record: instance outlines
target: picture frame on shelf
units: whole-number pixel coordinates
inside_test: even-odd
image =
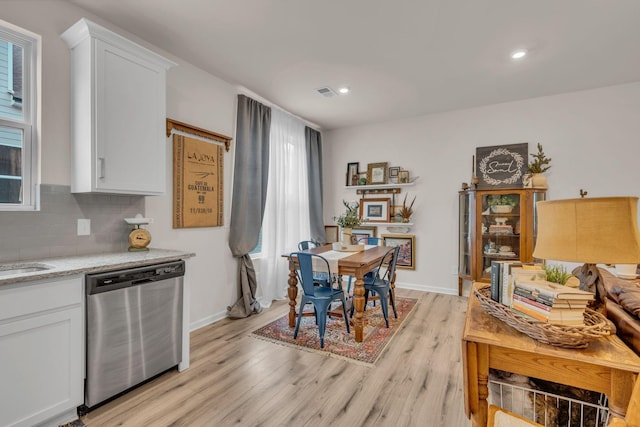
[[[347,186],[351,186],[358,185],[359,175],[359,162],[350,162],[348,164],[346,178],[346,184]]]
[[[390,198],[372,198],[364,199],[364,198],[360,200],[360,216],[363,222],[389,222],[390,208]]]
[[[381,162],[379,163],[372,163],[368,164],[367,169],[367,181],[368,185],[385,184],[387,183],[387,162]]]
[[[393,222],[402,223],[402,217],[400,213],[401,210],[403,206],[401,205],[394,205],[392,206],[391,207],[390,218],[390,222]]]
[[[326,243],[331,243],[338,242],[339,240],[339,228],[338,226],[328,225],[330,226],[325,225],[324,227],[325,231],[325,237]]]
[[[396,267],[400,269],[404,269],[415,270],[415,235],[401,234],[382,234],[381,236],[385,242],[386,246],[393,247],[400,246]]]
[[[352,229],[352,240],[355,240],[355,245],[361,239],[367,237],[377,237],[377,226],[361,226]]]
[[[400,167],[389,167],[388,172],[389,170],[388,178],[388,182],[391,183],[398,183],[398,172],[400,171]]]
[[[409,171],[405,170],[400,170],[398,173],[398,183],[409,183]]]

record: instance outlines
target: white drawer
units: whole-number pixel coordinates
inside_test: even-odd
[[[83,275],[60,278],[45,279],[32,282],[25,282],[0,286],[0,322],[11,318],[82,303],[83,295]]]

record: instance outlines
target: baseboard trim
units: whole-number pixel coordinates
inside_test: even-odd
[[[190,324],[190,333],[196,330],[209,325],[217,322],[226,318],[227,318],[227,311],[225,311],[213,314]]]
[[[458,295],[457,289],[452,289],[443,287],[408,283],[396,282],[395,285],[397,288],[415,290],[427,292],[432,292],[445,294],[452,295]]]

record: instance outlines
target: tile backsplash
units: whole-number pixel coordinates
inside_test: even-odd
[[[139,213],[144,215],[144,196],[89,194],[71,194],[69,186],[42,184],[40,190],[41,210],[36,212],[0,212],[0,262],[40,259],[44,258],[124,251],[128,248],[128,235],[132,227],[125,222],[124,218],[134,217]],[[89,219],[91,223],[91,234],[86,236],[77,236],[77,219]]]

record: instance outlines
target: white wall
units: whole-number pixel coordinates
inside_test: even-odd
[[[69,50],[59,35],[79,19],[85,17],[165,56],[180,64],[168,72],[167,117],[234,137],[236,101],[236,88],[147,43],[90,13],[68,3],[54,0],[2,0],[0,18],[41,35],[43,41],[42,148],[42,183],[49,184],[70,185],[70,81]],[[198,255],[189,261],[186,280],[191,292],[191,327],[225,316],[227,306],[236,301],[236,265],[227,246],[233,160],[233,149],[225,155],[225,226],[216,228],[172,229],[172,167],[171,142],[168,138],[158,149],[166,149],[168,154],[167,196],[146,197],[146,215],[156,220],[149,228],[152,234],[152,247],[188,250]]]
[[[420,177],[416,186],[403,190],[417,196],[412,233],[416,235],[416,270],[398,270],[398,285],[457,294],[457,259],[458,193],[462,182],[470,182],[472,159],[476,147],[529,142],[530,152],[535,150],[535,144],[540,141],[547,156],[552,158],[552,168],[547,174],[549,182],[548,198],[554,199],[579,197],[579,189],[586,189],[590,196],[640,195],[640,83],[630,84],[420,117],[328,132],[324,133],[325,195],[325,223],[332,224],[332,217],[342,212],[341,199],[356,200],[355,192],[344,188],[347,163],[359,161],[361,172],[370,163],[388,161],[390,166],[401,166]]]

